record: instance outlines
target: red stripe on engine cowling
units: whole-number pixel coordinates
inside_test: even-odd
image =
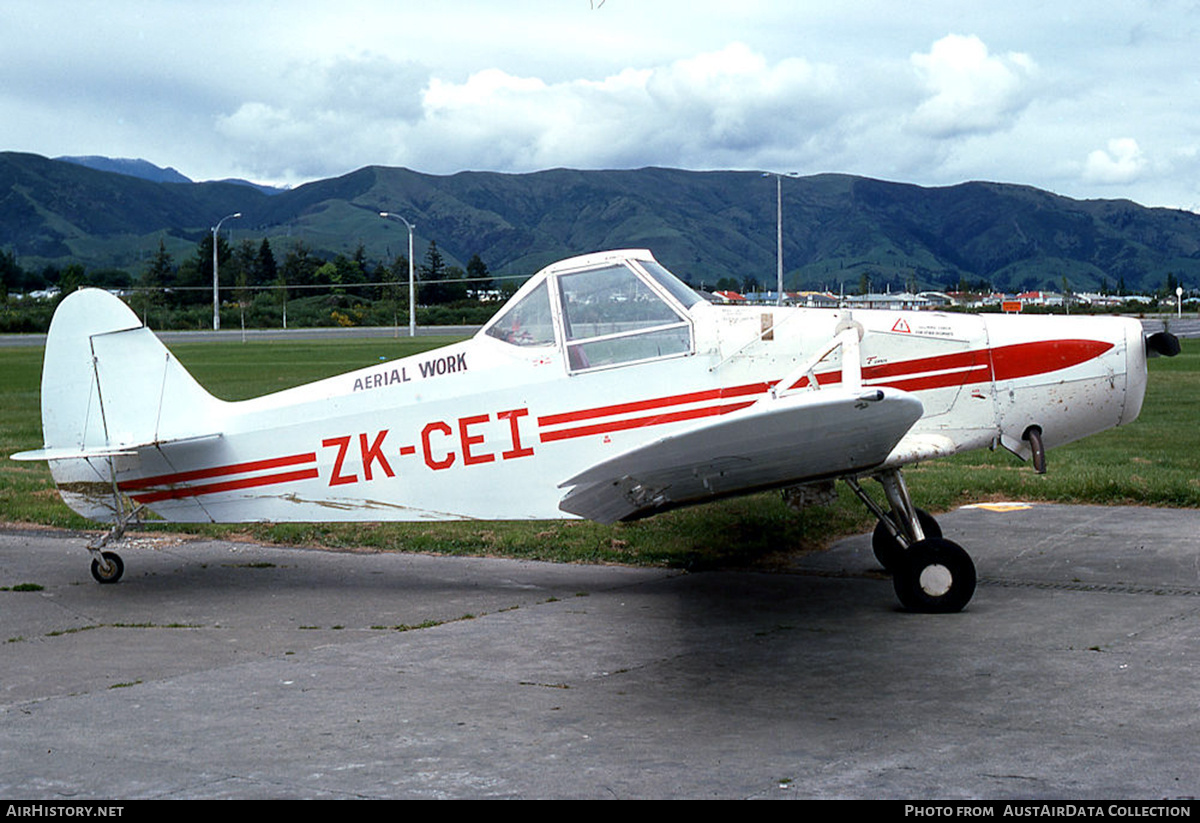
[[[972,383],[1018,379],[1052,372],[1078,365],[1094,358],[1113,348],[1114,343],[1092,340],[1055,340],[1029,342],[998,347],[988,350],[976,350],[946,355],[863,367],[862,374],[863,382],[910,391],[918,391]],[[817,382],[821,385],[840,383],[841,371],[817,373]],[[800,389],[809,383],[805,376],[793,386]]]
[[[1094,340],[1058,340],[1054,341],[1040,341],[1003,346],[992,350],[993,379],[997,381],[1018,379],[1068,368],[1095,358],[1113,348],[1114,343]]]

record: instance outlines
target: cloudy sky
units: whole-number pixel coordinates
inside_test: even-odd
[[[1002,2],[859,0],[418,0],[3,0],[0,4],[0,149],[55,156],[92,154],[144,158],[198,180],[231,177],[293,185],[379,163],[443,175],[465,170],[525,172],[554,167],[748,169],[804,174],[844,172],[924,185],[944,185],[979,179],[1028,184],[1077,198],[1129,198],[1146,205],[1200,209],[1200,4],[1191,0],[1006,0]]]

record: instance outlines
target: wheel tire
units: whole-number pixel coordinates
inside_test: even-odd
[[[107,569],[101,563],[99,559],[93,559],[91,566],[91,574],[96,581],[103,584],[117,583],[122,577],[124,569],[123,562],[119,555],[113,552],[102,552],[102,557],[107,563]]]
[[[964,549],[956,543],[939,538],[930,538],[913,544],[906,552],[903,561],[894,571],[893,582],[897,597],[907,610],[922,613],[949,613],[961,611],[971,599],[976,587],[976,570],[970,557]]]
[[[890,573],[894,573],[896,567],[903,562],[905,550],[882,522],[878,522],[872,538],[872,547],[877,560],[884,569]],[[918,520],[926,539],[935,538],[942,539],[942,532],[938,523],[927,511],[917,508],[916,512]]]

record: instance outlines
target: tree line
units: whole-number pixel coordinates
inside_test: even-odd
[[[322,255],[299,241],[292,243],[280,260],[266,237],[232,244],[220,235],[216,239],[223,327],[227,311],[248,326],[307,325],[391,325],[408,314],[409,260],[403,253],[391,260],[369,260],[361,244],[353,254]],[[135,311],[158,328],[203,327],[205,316],[211,324],[213,269],[213,235],[207,234],[196,244],[195,252],[176,264],[163,239],[139,275],[117,268],[87,268],[77,263],[31,271],[20,266],[13,253],[0,249],[0,297],[3,301],[0,331],[38,331],[47,326],[53,305],[78,287],[91,286],[120,291]],[[515,291],[513,283],[496,281],[479,254],[472,255],[465,269],[449,265],[434,241],[430,241],[422,261],[415,266],[418,320],[425,324],[482,323],[495,309],[494,301]],[[58,290],[53,300],[39,301],[17,298],[44,290]]]

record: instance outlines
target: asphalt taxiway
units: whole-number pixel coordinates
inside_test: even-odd
[[[981,580],[975,598],[961,615],[920,615],[901,612],[862,535],[775,573],[676,571],[415,555],[325,552],[141,534],[122,550],[126,577],[116,585],[96,585],[89,576],[84,536],[50,531],[0,531],[0,797],[56,800],[163,798],[660,798],[1155,799],[1200,796],[1200,511],[1040,505],[1016,510],[962,509],[939,516],[944,532],[974,555]]]

